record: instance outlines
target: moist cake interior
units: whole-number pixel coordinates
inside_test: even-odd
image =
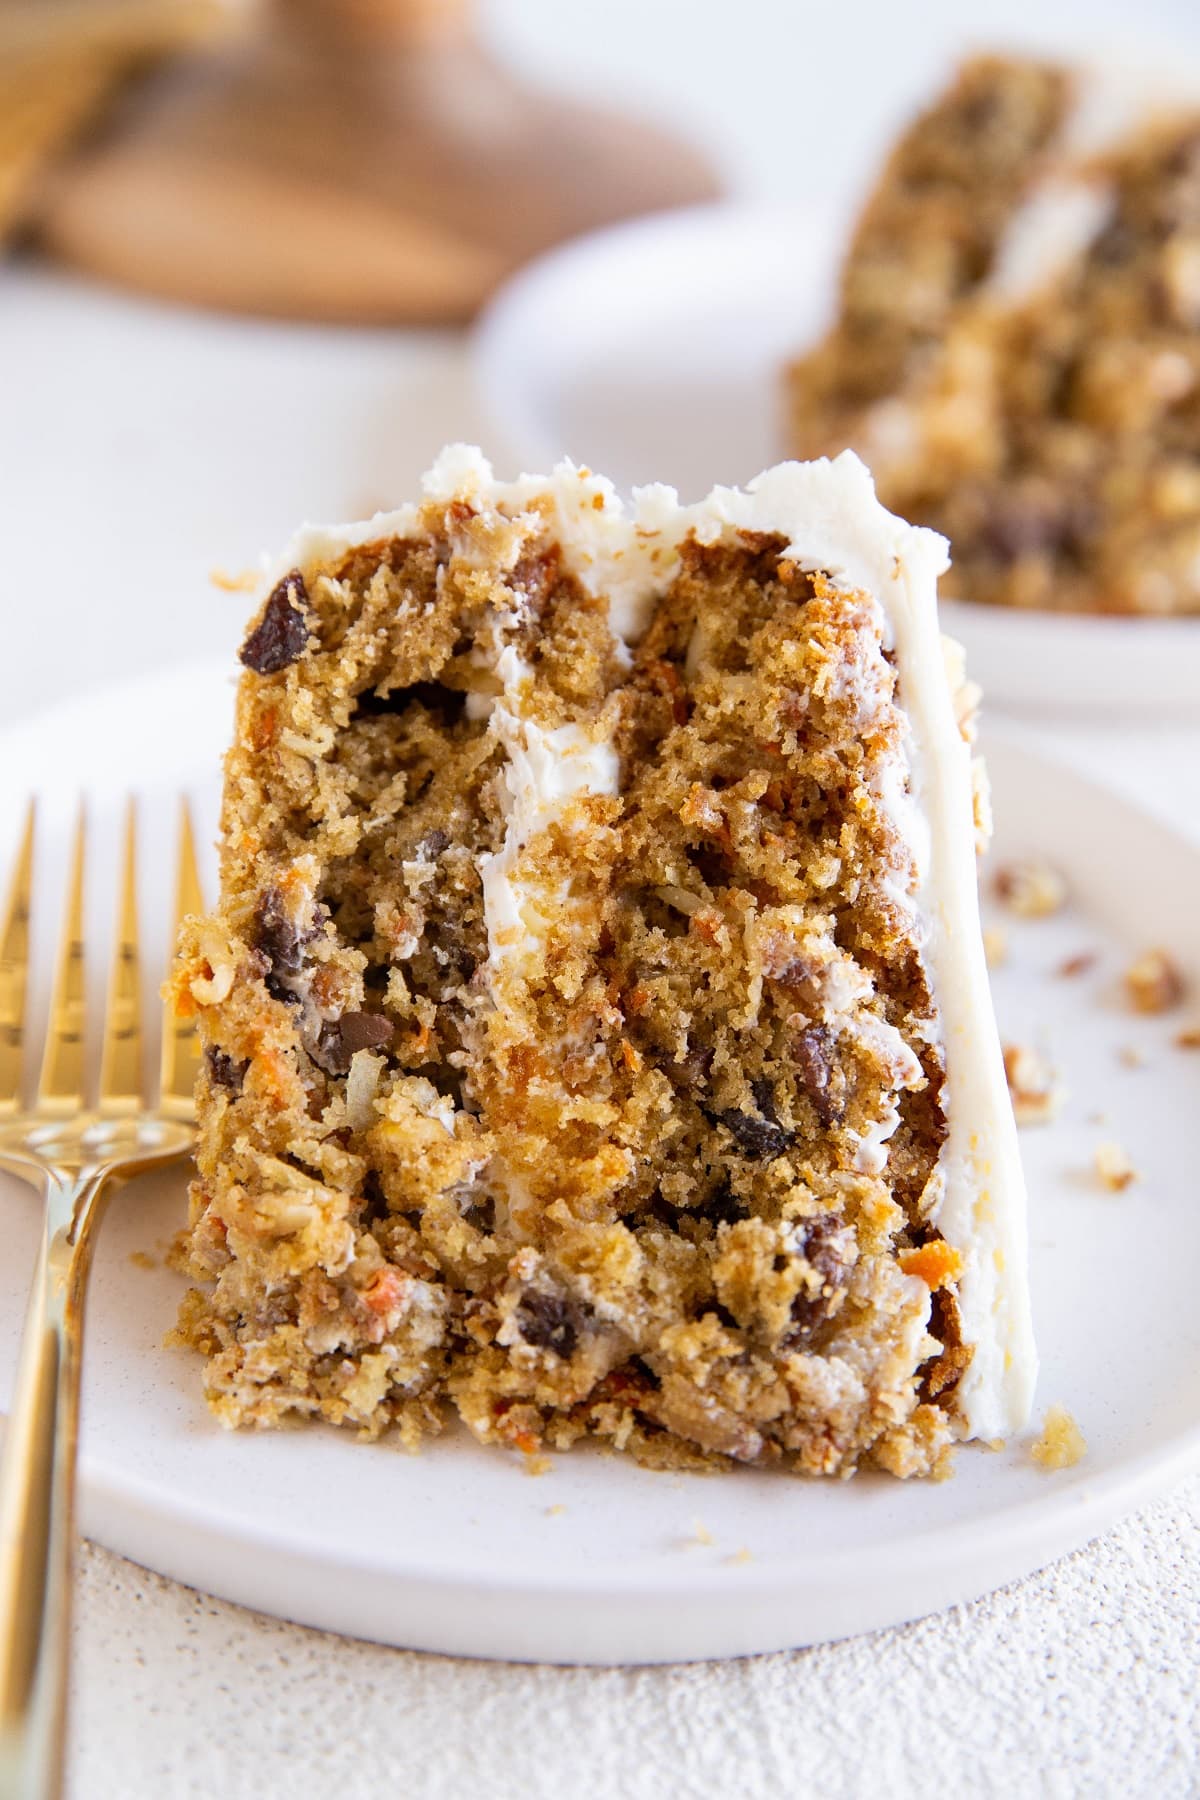
[[[201,1147],[183,1260],[194,1278],[178,1336],[208,1357],[208,1397],[226,1423],[274,1424],[304,1413],[414,1441],[455,1408],[476,1435],[531,1451],[592,1433],[655,1463],[780,1462],[809,1473],[849,1473],[864,1459],[903,1475],[944,1469],[959,1382],[972,1360],[957,1302],[964,1257],[938,1230],[947,1126],[943,1034],[928,975],[911,822],[904,810],[911,729],[879,600],[821,567],[800,567],[784,534],[741,529],[641,550],[657,572],[633,643],[617,633],[615,586],[581,579],[550,503],[501,508],[468,495],[429,500],[407,529],[286,572],[245,644],[236,741],[227,768],[220,909],[187,932],[175,992],[202,1020]]]

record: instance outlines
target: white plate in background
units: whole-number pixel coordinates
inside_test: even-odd
[[[687,499],[699,498],[715,484],[742,484],[780,457],[784,423],[778,377],[790,356],[819,332],[832,309],[836,276],[836,227],[810,210],[723,204],[654,215],[579,238],[526,266],[495,297],[476,326],[474,346],[481,398],[500,438],[523,468],[546,470],[565,454],[609,476],[622,491],[654,481],[671,483]]]
[[[817,337],[831,316],[846,225],[816,211],[722,204],[654,216],[578,239],[529,265],[500,291],[480,320],[475,337],[476,372],[483,402],[499,439],[522,469],[547,470],[565,454],[609,476],[622,491],[653,481],[668,482],[690,501],[717,484],[741,484],[786,454],[780,375],[787,361]],[[993,704],[1055,712],[1200,715],[1200,620],[1124,619],[1065,615],[947,602],[946,625],[967,647],[971,669]],[[943,588],[953,594],[953,571]]]
[[[1031,1197],[1033,1289],[1042,1365],[1038,1407],[1061,1400],[1079,1417],[1090,1451],[1076,1469],[1048,1476],[1030,1463],[1027,1435],[1004,1450],[962,1449],[953,1481],[903,1484],[876,1475],[828,1484],[746,1470],[708,1477],[659,1474],[583,1449],[553,1456],[549,1472],[532,1479],[521,1459],[451,1431],[415,1457],[319,1426],[260,1435],[222,1431],[203,1405],[199,1359],[162,1346],[185,1284],[164,1266],[163,1249],[184,1221],[184,1173],[152,1176],[118,1193],[102,1229],[87,1329],[81,1482],[82,1527],[102,1544],[180,1581],[289,1619],[403,1646],[480,1656],[590,1663],[667,1661],[740,1654],[811,1643],[896,1623],[978,1595],[1084,1542],[1200,1461],[1200,1316],[1194,1297],[1200,1228],[1193,1173],[1200,1155],[1200,1054],[1172,1047],[1181,1018],[1135,1019],[1120,1006],[1117,977],[1130,954],[1150,942],[1170,944],[1200,982],[1200,850],[1098,785],[1001,740],[988,749],[999,828],[995,858],[1049,852],[1069,878],[1076,901],[1060,918],[1011,926],[1011,957],[995,978],[1003,1031],[1044,1048],[1063,1068],[1072,1098],[1060,1122],[1022,1137]],[[44,878],[33,910],[42,970],[54,935],[54,913],[83,756],[92,823],[89,950],[101,980],[123,792],[135,788],[143,806],[143,931],[158,942],[168,902],[176,791],[190,792],[207,834],[215,822],[219,758],[230,728],[231,692],[225,671],[206,665],[67,703],[0,735],[0,872],[10,866],[29,778],[41,796]],[[34,1196],[0,1176],[0,1406],[7,1400],[38,1222]],[[1088,1171],[1097,1142],[1111,1136],[1125,1144],[1145,1179],[1122,1196],[1101,1191]],[[1096,968],[1072,981],[1052,973],[1065,956],[1096,949]],[[1147,1064],[1125,1068],[1118,1053],[1133,1044]]]

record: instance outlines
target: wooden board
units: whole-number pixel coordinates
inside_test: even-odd
[[[475,45],[462,7],[419,0],[281,0],[249,41],[158,71],[125,98],[97,136],[60,168],[44,194],[37,231],[51,252],[105,278],[183,301],[274,315],[368,322],[447,322],[466,319],[514,267],[560,239],[633,214],[712,198],[718,187],[704,158],[657,129],[528,90]]]

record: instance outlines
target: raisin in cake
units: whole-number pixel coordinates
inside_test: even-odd
[[[193,1278],[178,1335],[206,1356],[209,1401],[226,1424],[273,1425],[300,1414],[415,1440],[455,1409],[478,1438],[533,1450],[593,1434],[658,1464],[749,1463],[844,1475],[866,1462],[902,1475],[941,1471],[954,1437],[1000,1438],[1026,1419],[1034,1364],[1025,1281],[1024,1192],[978,926],[970,689],[938,633],[935,588],[946,545],[884,512],[858,459],[785,465],[692,507],[649,487],[626,513],[608,482],[575,467],[502,485],[475,451],[444,454],[417,506],[339,531],[305,531],[270,575],[248,639],[225,785],[220,906],[187,926],[174,987],[203,1032],[198,1168],[183,1254]]]
[[[1182,103],[1126,76],[992,56],[973,61],[898,143],[859,224],[843,268],[839,316],[827,339],[789,371],[790,447],[803,456],[855,447],[872,466],[884,503],[949,535],[954,548],[953,594],[963,598],[1030,607],[1173,615],[1200,613],[1200,102]]]

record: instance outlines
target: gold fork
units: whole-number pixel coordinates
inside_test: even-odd
[[[83,880],[85,825],[79,814],[48,1026],[36,1095],[28,1110],[21,1103],[34,842],[34,807],[30,805],[0,941],[0,1165],[42,1190],[45,1203],[43,1236],[28,1309],[0,1479],[0,1800],[44,1800],[61,1792],[65,1740],[74,1490],[85,1286],[98,1218],[111,1183],[185,1156],[194,1142],[192,1091],[198,1050],[192,1025],[174,1015],[164,1021],[157,1106],[146,1095],[143,1073],[136,876],[136,820],[132,800],[127,813],[117,931],[108,984],[97,1104],[87,1105]],[[175,921],[201,908],[191,821],[182,804]]]

